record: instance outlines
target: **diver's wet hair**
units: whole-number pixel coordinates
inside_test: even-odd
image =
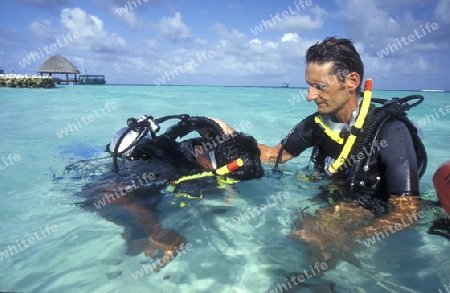
[[[364,72],[364,67],[359,54],[356,50],[352,42],[348,39],[332,37],[326,37],[324,40],[313,45],[307,50],[305,58],[306,64],[315,63],[322,65],[329,62],[333,62],[334,66],[330,73],[333,75],[338,75],[339,79],[342,83],[350,72],[357,72],[360,76],[360,80],[363,80]],[[360,93],[361,86],[355,90]]]
[[[240,157],[245,162],[243,166],[227,175],[238,180],[248,180],[262,177],[264,173],[261,165],[260,156],[260,152],[256,141],[252,136],[248,136],[242,133],[237,133],[230,135],[230,139],[224,141],[218,144],[214,151],[216,159],[217,166],[223,166]]]

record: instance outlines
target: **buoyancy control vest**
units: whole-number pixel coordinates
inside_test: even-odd
[[[331,194],[324,196],[331,202],[346,200],[355,201],[378,216],[388,213],[388,204],[389,194],[418,195],[418,181],[425,172],[427,164],[427,154],[414,124],[408,118],[405,112],[423,102],[424,96],[416,95],[400,98],[394,98],[390,100],[372,98],[372,81],[368,78],[364,87],[363,98],[356,119],[352,116],[353,125],[349,125],[344,132],[334,131],[327,125],[326,116],[322,116],[317,113],[311,115],[295,126],[281,143],[281,147],[274,168],[276,172],[284,150],[288,151],[285,146],[292,134],[300,127],[306,129],[309,135],[313,134],[315,137],[314,141],[308,141],[314,147],[311,159],[315,166],[313,174],[305,174],[308,180],[315,181],[330,177],[337,180],[339,188],[330,187]],[[379,142],[378,137],[388,122],[397,123],[398,120],[405,125],[410,133],[417,162],[412,168],[417,166],[417,174],[410,178],[405,178],[403,191],[401,185],[395,186],[397,178],[389,178],[389,190],[387,179],[378,155],[379,151],[372,151]],[[378,109],[371,102],[383,104]],[[295,150],[291,149],[291,155],[298,155]],[[399,189],[397,194],[395,188]]]
[[[331,130],[322,119],[322,116],[316,113],[307,118],[307,123],[316,129],[314,145],[311,160],[314,164],[315,173],[325,173],[333,178],[344,180],[350,189],[364,188],[375,191],[381,188],[380,183],[381,179],[377,156],[380,142],[377,140],[379,133],[385,124],[395,120],[403,122],[410,132],[417,158],[417,163],[419,179],[424,174],[427,163],[426,151],[415,126],[408,118],[405,112],[423,102],[423,96],[415,95],[402,98],[394,98],[390,100],[372,98],[372,84],[370,78],[366,82],[359,111],[353,125],[349,126],[346,131],[342,132]],[[281,154],[284,149],[284,144],[292,133],[292,130],[283,141],[275,166],[275,170],[281,158]],[[379,103],[383,105],[377,108],[372,102]],[[412,100],[417,100],[416,102],[409,104]]]
[[[363,188],[375,191],[383,188],[380,185],[381,179],[377,156],[378,152],[382,146],[378,136],[381,130],[385,124],[394,120],[402,122],[408,129],[412,139],[417,160],[418,174],[420,179],[425,172],[427,164],[427,156],[425,148],[418,134],[418,130],[414,124],[407,116],[406,111],[419,104],[424,100],[423,96],[417,95],[401,98],[394,98],[390,100],[378,99],[372,99],[373,102],[382,103],[381,108],[371,104],[368,115],[363,127],[356,139],[347,158],[334,174],[327,174],[338,179],[342,179],[346,181],[346,186],[351,189],[358,188]],[[316,170],[320,172],[327,172],[330,163],[334,162],[334,158],[338,157],[342,149],[342,144],[346,143],[345,134],[343,135],[344,139],[342,143],[338,143],[327,134],[322,126],[320,130],[315,142],[316,146],[313,151],[312,157],[312,161]],[[416,103],[408,104],[411,100],[418,100]]]
[[[358,154],[362,157],[369,159],[373,154],[374,146],[379,145],[379,141],[376,141],[377,135],[383,126],[389,121],[395,120],[403,122],[408,129],[411,135],[418,160],[419,173],[421,177],[426,170],[427,159],[425,149],[421,140],[418,134],[418,130],[416,126],[406,115],[406,111],[421,102],[423,98],[422,96],[410,96],[403,98],[395,98],[391,100],[372,99],[375,102],[383,103],[382,107],[378,108],[373,104],[371,104],[366,122],[350,153],[349,157],[339,170],[345,174],[349,174],[352,164],[363,159],[358,159]],[[313,159],[319,169],[325,172],[325,166],[320,166],[321,162],[327,161],[327,157],[335,158],[339,155],[343,143],[345,145],[347,133],[341,133],[342,141],[338,142],[326,134],[325,130],[321,127],[322,131],[318,133],[316,140],[317,149],[314,153]],[[407,101],[418,98],[420,101],[413,105],[408,105]]]
[[[372,99],[376,102],[384,104],[378,108],[372,104],[366,122],[357,137],[349,155],[342,165],[330,176],[328,169],[338,156],[346,142],[345,135],[341,144],[327,135],[324,129],[317,124],[320,129],[315,142],[316,146],[313,150],[311,160],[314,164],[315,178],[317,178],[317,173],[328,174],[330,179],[339,181],[343,183],[342,188],[333,192],[327,196],[329,201],[336,202],[341,201],[354,200],[377,216],[382,216],[388,212],[388,204],[389,195],[386,187],[386,179],[383,175],[383,169],[380,165],[378,154],[383,145],[379,138],[380,131],[386,124],[395,121],[400,121],[406,126],[411,136],[417,161],[418,178],[420,179],[425,172],[427,164],[427,156],[425,148],[420,138],[416,127],[407,116],[406,111],[422,102],[423,96],[410,96],[403,98],[396,98],[389,100]],[[409,105],[408,102],[415,99],[419,100],[415,103]]]

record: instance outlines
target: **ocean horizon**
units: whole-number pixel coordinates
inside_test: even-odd
[[[140,84],[135,84],[131,83],[127,84],[117,83],[108,83],[105,85],[118,86],[150,86],[161,87],[170,86],[168,87],[177,86],[184,87],[188,86],[203,87],[248,87],[252,88],[252,87],[256,88],[260,87],[261,88],[281,88],[286,89],[281,86],[269,85],[265,86],[259,85],[212,85],[190,84],[169,84],[157,85],[153,83],[145,84],[144,83]],[[387,91],[410,92],[450,92],[450,89],[446,90],[447,89],[374,89],[374,91]],[[287,88],[294,89],[307,89],[307,87],[291,86]],[[59,86],[68,86],[66,85],[56,85]],[[68,84],[71,85],[73,84]]]

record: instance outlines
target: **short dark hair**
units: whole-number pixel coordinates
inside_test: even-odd
[[[238,180],[248,180],[262,177],[264,173],[263,170],[260,159],[260,151],[255,140],[252,136],[248,136],[242,133],[237,133],[230,135],[230,139],[224,141],[218,144],[214,151],[216,159],[216,163],[219,168],[239,158],[243,159],[244,165],[236,170],[230,173],[229,176]]]
[[[306,64],[313,63],[321,65],[329,62],[333,62],[333,67],[330,74],[334,75],[338,75],[339,80],[343,82],[348,74],[351,72],[359,73],[361,82],[357,90],[358,95],[361,90],[361,84],[363,83],[364,71],[364,67],[359,54],[356,50],[351,40],[343,38],[327,37],[322,42],[318,42],[309,48],[306,53],[305,60]]]

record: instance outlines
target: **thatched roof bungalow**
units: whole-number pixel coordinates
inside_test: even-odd
[[[64,57],[58,54],[56,54],[48,59],[38,68],[37,72],[42,75],[46,73],[50,76],[54,74],[65,74],[67,78],[60,81],[77,83],[77,76],[80,72],[71,62]],[[68,74],[74,74],[74,78],[70,80]]]

